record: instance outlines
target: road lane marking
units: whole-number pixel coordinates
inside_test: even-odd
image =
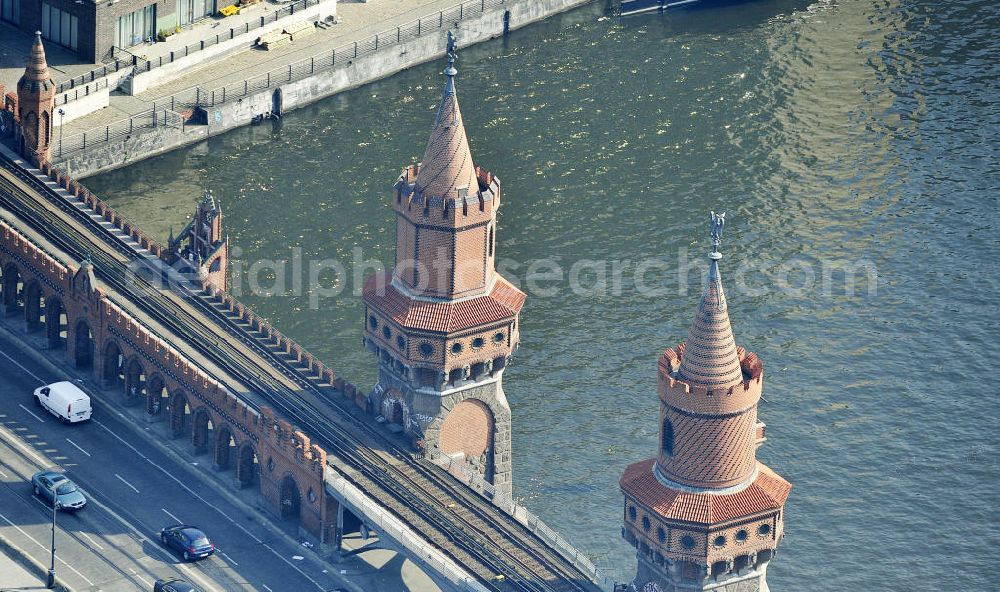
[[[68,442],[73,446],[85,454],[89,457],[93,456],[88,452],[82,448],[69,438],[65,438],[67,442]]]
[[[44,380],[36,375],[18,362],[18,361],[6,354],[0,351],[0,355],[6,358],[17,366],[26,373],[32,377],[37,380],[42,384],[46,384]]]
[[[48,462],[45,458],[41,457],[37,452],[20,442],[19,438],[0,424],[0,432],[5,432],[7,437],[5,439],[6,442],[13,445],[18,448],[32,459],[40,467],[48,467],[53,466],[53,463]]]
[[[190,488],[174,475],[150,459],[145,455],[99,420],[94,419],[90,420],[120,441],[138,456],[151,464],[176,482],[191,495],[217,512],[231,523],[288,565],[306,579],[312,583],[320,590],[326,590],[326,588],[282,555],[227,514],[223,512],[215,505],[209,502]]]
[[[26,412],[37,420],[42,423],[45,423],[44,420],[37,415],[22,404],[18,404],[19,408],[20,407]]]
[[[161,510],[173,519],[179,524],[184,524],[184,522],[164,508],[161,508]]]
[[[96,547],[100,550],[105,550],[103,546],[85,532],[80,531],[79,533],[90,541],[90,543]]]
[[[119,474],[115,473],[115,477],[123,483],[129,487],[138,494],[139,493],[140,493],[138,489],[119,475]]]
[[[1,469],[0,471],[0,477],[4,478],[4,479],[8,478],[8,475],[4,472]]]
[[[44,551],[49,552],[50,548],[42,544],[33,537],[11,521],[7,517],[0,513],[0,517],[6,522],[32,541]],[[93,587],[95,584],[71,565],[57,555],[56,556],[57,560],[79,576],[83,580]]]
[[[227,514],[218,509],[216,505],[209,502],[189,487],[178,478],[168,471],[153,461],[109,428],[104,424],[98,420],[92,419],[95,424],[98,425],[133,451],[136,455],[145,460],[172,479],[185,491],[218,513],[250,537],[258,544],[263,543],[263,539],[259,538],[236,521]]]
[[[150,586],[153,584],[147,580],[140,575],[136,570],[132,568],[128,568],[131,573],[138,579],[143,582],[146,586]]]
[[[269,592],[273,592],[273,591],[270,587],[265,584],[261,584],[261,586]]]
[[[235,566],[238,566],[239,564],[229,556],[225,552],[219,551],[219,554],[229,561]]]

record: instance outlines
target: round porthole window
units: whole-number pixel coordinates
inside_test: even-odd
[[[665,530],[661,527],[658,527],[657,531],[657,535],[658,541],[662,544],[666,542],[666,534]]]
[[[399,349],[404,350],[406,349],[406,342],[404,338],[400,335],[401,336],[397,336],[397,345]]]
[[[428,342],[422,342],[419,346],[419,351],[422,356],[427,357],[431,356],[434,350],[432,345]]]
[[[758,534],[762,536],[765,536],[770,534],[771,528],[769,524],[761,524],[758,529]]]
[[[505,339],[505,334],[502,332],[497,332],[493,337],[494,342],[499,343],[503,342]]]
[[[637,517],[637,512],[635,507],[631,505],[628,509],[628,514],[630,522],[631,521],[635,521]]]
[[[736,533],[735,537],[736,541],[741,542],[741,543],[747,540],[748,536],[748,531],[745,529],[741,529]]]
[[[459,342],[455,342],[451,347],[451,352],[454,354],[458,354],[462,352],[463,347],[461,343]]]
[[[385,339],[390,339],[392,335],[392,333],[389,327],[385,325],[382,332]]]
[[[478,349],[483,347],[485,343],[485,340],[481,337],[476,337],[472,342],[472,347]]]
[[[645,531],[649,530],[651,526],[650,520],[649,520],[648,516],[644,516],[642,520],[642,526]]]
[[[680,541],[683,548],[688,550],[693,549],[695,545],[695,541],[693,537],[689,535],[684,535]]]
[[[268,472],[273,472],[275,465],[273,458],[269,457],[267,463],[266,467],[267,465]]]
[[[378,322],[377,318],[373,315],[369,317],[369,324],[372,329],[373,329],[377,328],[379,323]]]
[[[724,547],[726,544],[727,540],[725,536],[724,535],[720,535],[716,537],[715,538],[713,542],[714,546],[719,547]]]
[[[307,499],[308,499],[310,503],[315,503],[317,498],[313,488],[310,487],[307,493]]]

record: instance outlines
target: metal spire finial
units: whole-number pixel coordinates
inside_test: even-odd
[[[447,31],[447,45],[446,50],[448,63],[448,67],[445,69],[444,74],[450,77],[454,77],[457,73],[457,70],[454,66],[457,56],[457,46],[456,39],[452,31]]]
[[[725,221],[725,212],[718,214],[712,210],[710,219],[711,225],[711,232],[713,249],[710,258],[715,259],[721,259],[721,254],[718,249],[721,245],[721,239]]]

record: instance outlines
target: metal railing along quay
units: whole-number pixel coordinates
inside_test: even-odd
[[[155,99],[152,110],[163,109],[179,111],[201,107],[212,107],[243,98],[264,90],[304,79],[323,71],[347,66],[356,59],[372,55],[411,40],[430,34],[436,34],[466,19],[477,17],[491,9],[513,4],[522,0],[469,0],[448,8],[383,31],[361,41],[348,43],[244,80],[208,89],[194,86],[170,95]],[[67,137],[64,142],[63,157],[96,145],[93,139],[103,137],[118,139],[122,135],[114,133],[125,127],[130,120],[126,119],[106,126],[97,127],[83,133]],[[145,118],[149,110],[128,119]],[[82,140],[83,134],[90,139],[86,142]]]
[[[183,300],[209,318],[199,317],[136,275],[120,257],[139,258],[135,251],[120,239],[113,243],[111,234],[44,183],[4,160],[4,169],[75,221],[71,224],[16,187],[0,191],[0,202],[61,250],[80,260],[90,252],[97,273],[113,290],[184,341],[204,357],[306,431],[327,450],[334,471],[338,462],[353,469],[349,480],[369,497],[378,501],[480,579],[485,588],[500,591],[552,592],[593,591],[600,589],[579,567],[558,553],[525,526],[435,466],[412,459],[407,452],[392,445],[372,426],[345,412],[342,416],[353,421],[352,429],[345,429],[317,409],[316,395],[335,406],[343,405],[302,375],[297,381],[302,387],[294,389],[266,374],[248,350],[270,365],[289,364],[244,334],[234,334],[223,320],[224,334],[219,333],[220,312],[199,298]],[[397,460],[393,463],[368,446],[355,429],[376,441]],[[234,346],[226,334],[247,348]],[[98,234],[97,241],[86,233]]]

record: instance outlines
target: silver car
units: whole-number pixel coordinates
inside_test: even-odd
[[[55,499],[59,509],[70,510],[77,510],[86,506],[87,500],[74,483],[61,473],[50,471],[43,471],[32,475],[32,482],[34,494],[44,499],[51,505]]]

